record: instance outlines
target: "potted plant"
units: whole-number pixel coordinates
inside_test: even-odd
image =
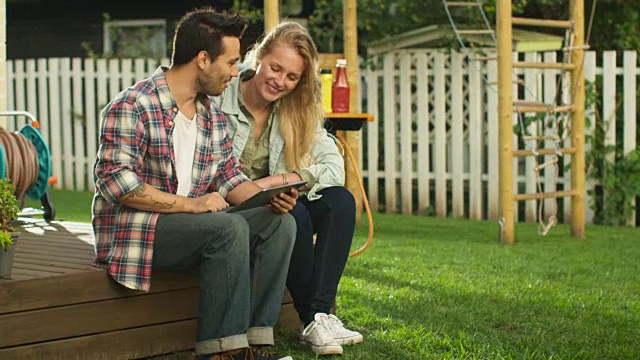
[[[18,219],[19,203],[15,195],[15,188],[8,179],[0,179],[0,278],[9,277],[11,274],[13,266],[13,261],[15,250],[15,244],[18,238],[19,233],[14,225],[14,221]]]

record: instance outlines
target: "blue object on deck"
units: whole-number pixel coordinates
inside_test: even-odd
[[[4,149],[2,145],[0,145],[0,179],[4,179],[6,176],[6,164],[7,166]]]
[[[46,192],[51,174],[51,157],[49,148],[48,148],[44,139],[38,130],[34,127],[28,124],[23,127],[19,132],[34,144],[38,158],[38,177],[32,187],[26,191],[27,195],[34,200],[38,200],[42,198]]]

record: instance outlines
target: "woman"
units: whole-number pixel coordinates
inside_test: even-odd
[[[324,116],[320,99],[320,87],[317,75],[318,54],[316,47],[307,30],[297,23],[283,22],[272,29],[247,57],[252,59],[250,67],[241,71],[239,77],[233,79],[217,101],[228,119],[234,154],[244,167],[245,174],[264,188],[304,180],[308,183],[301,189],[305,194],[298,199],[291,213],[297,223],[297,235],[288,273],[287,286],[293,298],[295,307],[304,326],[299,339],[310,347],[317,355],[342,354],[342,345],[361,342],[363,338],[360,333],[346,329],[338,318],[330,313],[348,256],[355,226],[355,201],[350,192],[344,188],[344,163],[334,140],[322,127]],[[317,234],[314,246],[313,234]]]

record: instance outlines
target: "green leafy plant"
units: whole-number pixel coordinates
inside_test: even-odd
[[[18,230],[13,225],[13,221],[18,218],[19,204],[18,200],[14,194],[15,192],[15,188],[8,179],[0,179],[0,247],[5,249],[13,244],[10,234]]]
[[[614,225],[624,225],[631,217],[635,209],[634,202],[635,198],[640,195],[640,147],[624,154],[621,144],[613,145],[606,145],[604,140],[608,125],[611,120],[607,121],[600,114],[596,87],[596,83],[587,83],[586,90],[586,106],[587,110],[595,104],[596,110],[593,115],[596,118],[586,124],[593,126],[593,131],[585,134],[585,143],[590,147],[585,155],[587,176],[595,181],[597,185],[595,190],[588,190],[594,202],[590,204],[595,214],[594,222],[599,224]],[[620,107],[620,101],[616,105],[616,112]]]

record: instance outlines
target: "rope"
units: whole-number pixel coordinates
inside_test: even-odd
[[[372,215],[371,211],[362,180],[361,176],[355,163],[354,157],[352,152],[350,148],[342,137],[336,135],[335,137],[339,142],[341,146],[347,153],[347,157],[350,161],[350,165],[355,172],[357,176],[356,177],[358,182],[359,188],[363,197],[363,201],[369,225],[369,231],[368,238],[365,244],[359,249],[354,251],[349,254],[350,257],[355,256],[360,254],[370,246],[372,242],[373,234],[373,222]]]
[[[18,199],[22,199],[27,191],[36,183],[39,173],[39,160],[34,144],[19,132],[8,132],[4,129],[0,127],[0,144],[4,151],[5,158],[3,159],[6,166],[6,176],[16,188],[15,195]]]

